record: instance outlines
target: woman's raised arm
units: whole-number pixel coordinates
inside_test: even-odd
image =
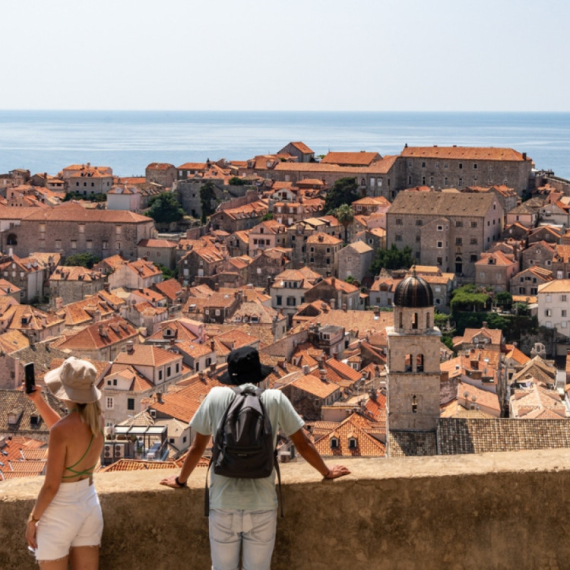
[[[55,423],[61,419],[61,417],[56,411],[52,409],[49,405],[44,399],[41,394],[41,389],[36,385],[32,393],[27,395],[29,399],[33,401],[37,409],[48,428],[52,429],[51,428]]]

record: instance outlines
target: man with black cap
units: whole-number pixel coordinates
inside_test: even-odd
[[[239,566],[241,552],[243,568],[247,570],[269,570],[275,539],[277,516],[277,496],[275,486],[275,473],[268,477],[256,479],[223,477],[212,471],[210,485],[210,509],[209,522],[211,551],[213,570],[236,570]],[[263,392],[261,399],[271,423],[274,449],[279,429],[290,438],[301,456],[327,479],[333,479],[349,474],[349,470],[342,466],[328,467],[324,462],[302,428],[304,423],[286,396],[279,390],[270,389]],[[190,423],[196,435],[179,476],[162,480],[160,484],[179,489],[185,487],[188,478],[202,457],[211,437],[215,433],[226,410],[236,396],[234,390],[228,387],[218,387],[212,389],[202,403]],[[253,389],[271,373],[272,368],[261,364],[257,350],[251,347],[244,347],[231,352],[228,358],[228,370],[219,378],[222,383],[233,386],[239,386],[242,390]]]

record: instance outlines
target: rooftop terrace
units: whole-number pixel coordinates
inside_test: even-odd
[[[326,483],[306,464],[283,465],[285,518],[279,520],[273,570],[385,570],[558,569],[567,568],[570,552],[566,521],[570,520],[570,503],[565,500],[565,489],[570,485],[570,454],[565,450],[540,451],[378,460],[347,460],[353,475]],[[210,567],[207,522],[202,513],[205,469],[198,469],[189,480],[189,490],[176,491],[158,486],[158,481],[170,472],[147,471],[99,474],[96,479],[106,523],[101,554],[101,569],[206,569]],[[24,543],[24,524],[39,490],[42,478],[10,481],[0,484],[0,568],[23,570],[37,568]]]

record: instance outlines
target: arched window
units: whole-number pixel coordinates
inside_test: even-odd
[[[413,313],[412,316],[412,329],[418,329],[418,313]]]
[[[416,372],[423,372],[424,370],[424,355],[419,353],[416,357]]]
[[[412,372],[413,359],[413,355],[411,354],[406,354],[405,356],[404,371],[407,372]]]
[[[429,311],[426,315],[426,327],[427,329],[431,328],[430,320],[430,316]]]
[[[418,409],[418,400],[415,394],[412,397],[412,413],[417,413]]]
[[[399,313],[399,328],[402,329],[403,327],[403,314],[401,310]]]

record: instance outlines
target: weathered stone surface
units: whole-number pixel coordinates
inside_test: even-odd
[[[290,464],[283,467],[285,507],[285,518],[279,521],[277,541],[273,565],[274,570],[332,570],[348,568],[352,570],[400,570],[561,569],[569,567],[570,548],[566,530],[570,512],[564,489],[570,484],[570,454],[563,450],[461,456],[347,461],[353,475],[326,483],[307,464]],[[206,569],[210,567],[207,519],[202,516],[205,469],[200,469],[192,477],[187,490],[177,491],[158,486],[158,481],[170,472],[153,471],[101,474],[96,479],[106,523],[101,554],[101,569],[153,570]],[[42,478],[10,481],[0,484],[0,566],[5,570],[35,568],[33,558],[27,553],[24,538],[25,521],[40,487]]]

